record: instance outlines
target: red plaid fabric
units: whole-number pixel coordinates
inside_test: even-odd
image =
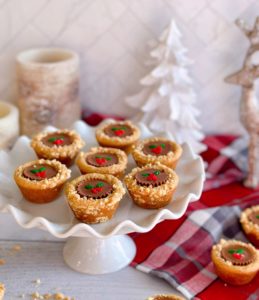
[[[139,270],[162,278],[185,295],[187,299],[233,299],[237,300],[250,299],[248,300],[259,299],[259,275],[248,285],[241,287],[230,286],[219,280],[215,274],[210,258],[210,250],[213,244],[217,242],[220,237],[231,238],[246,240],[238,223],[240,212],[244,207],[259,204],[259,190],[251,190],[242,186],[243,172],[245,168],[246,154],[245,144],[242,139],[234,136],[209,136],[203,141],[209,148],[202,156],[208,164],[207,173],[207,178],[204,188],[204,192],[200,200],[191,204],[186,213],[181,219],[164,221],[159,224],[151,231],[145,234],[135,233],[130,234],[137,246],[137,254],[131,265]],[[92,124],[97,125],[95,116],[91,121]],[[98,121],[103,119],[107,116],[98,116]]]
[[[208,147],[207,151],[203,153],[203,159],[208,162],[208,167],[206,171],[207,175],[207,179],[204,186],[205,191],[213,188],[217,188],[223,185],[226,185],[236,181],[242,180],[244,176],[242,170],[238,167],[237,162],[242,157],[243,151],[240,151],[236,154],[235,142],[239,139],[235,136],[209,136],[205,138],[204,142]]]
[[[240,229],[239,222],[239,216],[242,208],[256,204],[259,204],[259,192],[250,195],[238,200],[243,202],[241,206],[236,205],[230,206],[221,206],[188,212],[187,217],[182,224],[170,237],[167,241],[156,247],[146,259],[139,263],[135,260],[133,264],[138,270],[163,278],[189,299],[192,299],[210,285],[217,278],[210,257],[211,246],[221,238],[229,239],[233,238],[246,241],[245,237]],[[242,297],[238,294],[232,299],[247,299],[251,292],[250,289],[243,288],[242,292],[246,297]],[[254,284],[256,288],[256,280]]]

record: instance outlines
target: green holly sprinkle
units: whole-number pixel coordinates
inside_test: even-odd
[[[52,137],[47,140],[50,142],[55,142],[57,140],[64,140],[64,137]]]
[[[158,146],[154,145],[150,145],[149,148],[152,149],[156,148]]]
[[[231,254],[238,253],[239,254],[243,254],[244,252],[244,250],[242,249],[233,250],[235,249],[231,249],[227,251],[229,252],[227,253]]]
[[[259,219],[259,215],[256,215],[256,218]]]
[[[163,142],[160,146],[164,149],[165,148],[165,144]]]
[[[148,177],[150,175],[147,173],[143,173],[142,176],[144,177]]]
[[[103,187],[104,185],[104,183],[102,182],[98,182],[96,185],[96,187]]]
[[[245,253],[244,252],[244,250],[242,249],[238,249],[237,248],[236,253],[241,254]]]
[[[228,251],[229,254],[234,254],[235,252],[235,250],[231,249],[229,250]]]
[[[88,190],[93,188],[93,186],[91,185],[87,185],[86,184],[85,189],[89,189]]]
[[[114,127],[113,126],[112,131],[120,130],[123,129],[121,130],[125,130],[128,128],[125,126],[122,126],[118,127]]]
[[[101,158],[102,159],[103,158],[107,160],[108,161],[112,160],[111,159],[111,157],[106,157],[97,155],[97,156],[94,157],[97,158]]]
[[[155,170],[153,174],[158,175],[160,174],[160,171],[157,170],[156,172]]]
[[[31,173],[35,174],[46,170],[46,168],[44,167],[40,167],[42,168],[36,169],[31,170]]]

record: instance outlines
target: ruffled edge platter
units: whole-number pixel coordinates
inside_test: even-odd
[[[169,205],[162,209],[156,210],[146,210],[138,207],[133,203],[128,194],[123,199],[113,219],[103,224],[91,225],[81,223],[76,220],[67,204],[65,197],[63,193],[57,200],[51,203],[42,205],[32,204],[23,199],[21,194],[13,180],[13,171],[18,165],[36,158],[34,151],[30,148],[30,139],[24,136],[19,137],[11,151],[7,152],[3,151],[0,152],[0,212],[9,212],[14,218],[18,224],[24,228],[30,228],[37,227],[48,231],[54,236],[60,238],[66,238],[71,236],[82,237],[90,237],[103,238],[135,232],[148,232],[158,223],[166,219],[178,219],[184,214],[190,202],[197,201],[201,196],[205,175],[203,162],[200,156],[196,155],[188,144],[183,143],[183,154],[176,169],[180,182],[173,200]],[[95,139],[95,127],[91,127],[80,121],[78,121],[71,127],[78,132],[86,142],[85,150],[98,144]],[[144,124],[138,124],[141,130],[142,134],[141,138],[149,137],[153,135]],[[76,166],[72,167],[72,177],[76,177],[80,174]],[[135,166],[133,159],[129,156],[129,166],[128,171]],[[167,132],[155,135],[172,138]],[[54,131],[55,127],[47,127],[46,131]],[[112,120],[107,120],[103,122],[112,122]]]

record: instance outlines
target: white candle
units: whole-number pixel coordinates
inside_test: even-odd
[[[18,110],[14,105],[4,102],[0,102],[0,149],[6,149],[10,147],[19,134],[19,114]]]
[[[20,113],[20,117],[21,133],[30,136],[43,130],[48,125],[52,125],[59,128],[68,128],[81,117],[81,108],[79,98],[79,59],[78,54],[70,50],[57,48],[40,48],[26,50],[17,55],[16,65],[18,86],[18,105]]]

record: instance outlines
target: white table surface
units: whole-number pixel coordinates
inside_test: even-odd
[[[0,267],[0,281],[6,285],[7,290],[5,300],[21,299],[20,295],[24,294],[26,299],[31,299],[30,294],[36,291],[40,293],[56,293],[59,291],[69,296],[73,296],[77,300],[141,300],[158,293],[174,293],[178,294],[171,286],[161,279],[146,274],[129,267],[115,273],[104,275],[88,275],[77,273],[66,266],[63,260],[62,253],[64,242],[53,237],[47,232],[36,229],[26,230],[19,227],[10,215],[4,214],[0,214],[0,258],[5,259],[6,263]],[[21,245],[21,251],[17,252],[9,250],[16,244]],[[42,283],[37,287],[33,281],[39,278]]]

